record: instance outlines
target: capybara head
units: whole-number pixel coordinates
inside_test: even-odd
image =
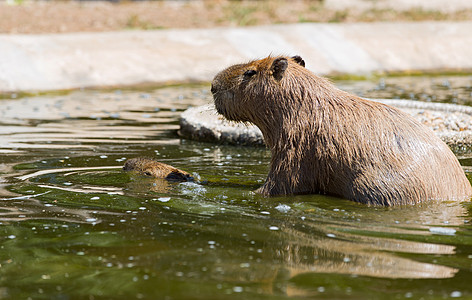
[[[178,169],[169,165],[162,163],[156,161],[148,158],[138,157],[126,161],[123,167],[123,171],[128,171],[135,172],[141,175],[150,177],[166,179],[172,181],[189,181],[193,180],[190,174],[184,171]]]
[[[282,113],[287,110],[285,106],[289,103],[284,103],[285,92],[298,93],[303,94],[304,86],[299,83],[304,80],[302,78],[310,75],[309,71],[305,69],[305,61],[299,56],[292,57],[270,57],[245,64],[238,64],[230,67],[217,74],[213,80],[211,90],[213,94],[216,108],[218,112],[230,120],[247,122],[252,122],[259,126],[268,118],[272,117],[277,118],[273,113]]]
[[[433,199],[462,200],[471,196],[472,188],[454,154],[434,133],[407,114],[393,107],[361,98],[338,89],[327,80],[317,76],[305,68],[305,64],[301,57],[268,57],[263,59],[231,66],[217,74],[213,80],[211,89],[217,111],[230,120],[254,123],[259,127],[272,154],[269,174],[264,184],[258,191],[264,195],[275,195],[317,193],[325,193],[339,196],[362,203],[381,205],[411,204]]]

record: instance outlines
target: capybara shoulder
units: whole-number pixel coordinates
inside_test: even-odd
[[[279,56],[266,58],[232,66],[218,73],[213,80],[211,89],[217,111],[230,120],[254,123],[259,127],[272,154],[269,173],[264,184],[258,191],[266,196],[291,194],[322,193],[335,195],[366,204],[389,206],[403,204],[412,204],[429,200],[468,200],[472,194],[471,186],[454,154],[432,131],[407,114],[393,107],[367,100],[337,89],[327,80],[317,76],[306,68],[304,60],[300,56],[290,57]]]
[[[193,179],[190,174],[186,172],[171,166],[148,158],[138,157],[126,161],[123,167],[123,171],[131,171],[136,172],[142,175],[157,178],[161,178],[166,179],[172,181],[192,181]]]

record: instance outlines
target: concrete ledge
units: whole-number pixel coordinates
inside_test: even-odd
[[[397,107],[410,114],[422,123],[431,128],[435,133],[438,136],[456,151],[464,151],[469,150],[472,146],[472,107],[451,104],[435,103],[430,103],[407,100],[373,100]],[[246,124],[228,121],[217,113],[213,105],[206,105],[190,108],[181,114],[180,127],[179,133],[182,137],[202,141],[230,144],[259,146],[264,144],[262,133],[257,127],[251,124]]]
[[[301,55],[305,59],[308,68],[318,74],[346,73],[363,74],[374,72],[391,72],[409,70],[472,70],[472,22],[420,22],[416,23],[377,23],[321,24],[311,23],[238,28],[223,28],[179,30],[133,31],[120,32],[32,35],[0,35],[0,92],[57,90],[87,87],[129,85],[147,83],[210,81],[216,73],[228,65],[274,54]]]

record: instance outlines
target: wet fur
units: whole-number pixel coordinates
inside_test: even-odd
[[[190,174],[186,172],[166,164],[158,162],[154,160],[146,158],[140,157],[127,160],[124,165],[123,168],[124,171],[129,171],[136,172],[144,176],[146,176],[165,179],[171,181],[189,181],[193,180]]]
[[[366,100],[337,89],[327,80],[315,75],[304,67],[304,61],[297,56],[292,58],[286,57],[272,57],[232,66],[217,74],[212,83],[212,91],[217,111],[230,120],[254,123],[259,127],[272,154],[269,173],[265,183],[258,191],[266,196],[291,194],[324,193],[335,195],[366,204],[390,206],[402,204],[412,204],[434,199],[447,200],[463,200],[472,196],[472,189],[457,159],[448,147],[430,130],[402,111],[384,104]]]

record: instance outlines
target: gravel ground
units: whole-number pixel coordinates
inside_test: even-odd
[[[472,5],[466,5],[457,0],[448,1],[447,10],[442,9],[444,5],[434,5],[439,1],[416,0],[415,5],[397,5],[397,1],[389,0],[370,1],[366,0],[356,0],[355,5],[348,1],[329,0],[295,1],[284,0],[270,1],[231,1],[227,0],[199,1],[145,1],[133,2],[125,1],[116,3],[101,1],[36,1],[9,0],[0,2],[0,33],[23,34],[114,31],[133,29],[196,28],[206,28],[218,26],[240,26],[308,22],[362,22],[385,21],[472,20]]]
[[[472,107],[452,104],[440,103],[431,103],[406,100],[392,100],[380,100],[379,101],[399,108],[408,113],[423,124],[437,132],[447,132],[468,131],[472,130]]]

